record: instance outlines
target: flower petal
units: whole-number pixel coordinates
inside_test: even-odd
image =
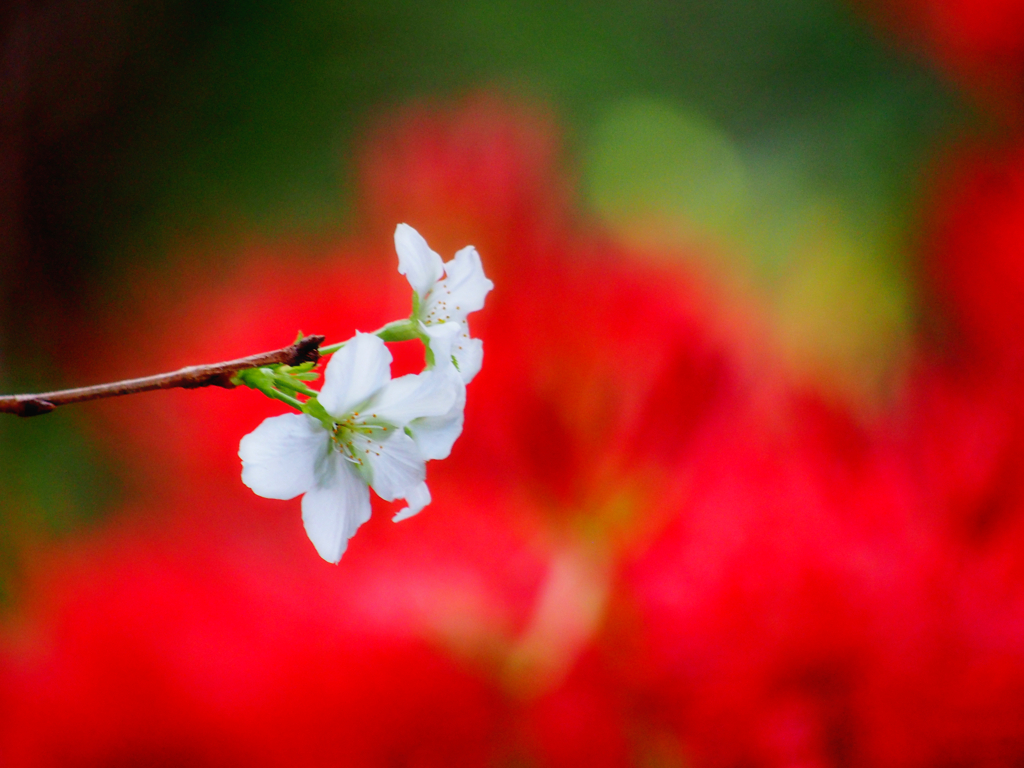
[[[361,525],[370,519],[371,509],[368,488],[361,478],[349,467],[341,453],[331,450],[318,467],[316,484],[304,496],[302,502],[302,518],[306,532],[320,556],[328,562],[337,563],[347,548],[347,543]]]
[[[315,483],[314,469],[317,463],[330,449],[330,437],[326,430],[315,420],[303,414],[286,414],[266,419],[252,432],[241,439],[238,456],[242,459],[242,482],[261,497],[284,500],[290,499],[310,489]]]
[[[457,252],[453,260],[445,264],[445,277],[434,289],[421,310],[421,314],[425,322],[462,322],[470,312],[477,311],[484,306],[486,294],[494,287],[494,283],[485,276],[479,255],[473,246],[469,246]]]
[[[470,337],[467,326],[464,322],[461,327],[462,331],[453,344],[451,354],[462,380],[466,384],[470,383],[480,370],[482,366],[483,356],[483,343],[481,339]]]
[[[399,272],[407,277],[410,284],[422,299],[443,275],[443,262],[440,256],[431,249],[423,237],[412,226],[402,223],[397,226],[395,233],[395,245],[399,260]]]
[[[419,374],[411,374],[391,380],[372,401],[368,408],[373,419],[403,427],[414,419],[427,416],[439,416],[448,413],[456,399],[457,393],[450,377],[436,370],[429,370]]]
[[[366,402],[390,380],[391,353],[380,338],[372,334],[357,333],[354,337],[332,356],[324,372],[324,383],[318,398],[321,404],[331,416],[340,420]]]
[[[461,331],[461,326],[457,323],[444,323],[427,325],[421,321],[418,326],[428,336],[428,344],[434,357],[435,365],[440,368],[444,368],[446,363],[451,363],[451,351]]]
[[[427,460],[443,459],[448,457],[455,441],[462,432],[464,420],[464,411],[466,400],[466,388],[459,375],[450,365],[448,375],[457,394],[456,398],[448,412],[439,416],[431,416],[418,418],[410,422],[408,429],[422,457]]]
[[[427,326],[421,322],[420,327],[427,335],[437,368],[444,370],[446,366],[453,364],[460,375],[463,382],[467,384],[473,379],[482,367],[483,351],[483,342],[479,339],[470,338],[468,325],[466,321],[459,323],[449,322]]]
[[[358,433],[353,436],[354,450],[369,468],[370,484],[379,496],[389,502],[397,498],[403,498],[425,479],[425,463],[413,440],[402,431],[395,430],[387,433],[388,437],[379,441]]]
[[[426,506],[431,502],[431,495],[427,484],[423,482],[409,493],[405,498],[409,505],[393,516],[392,521],[399,522],[409,518],[417,514]]]

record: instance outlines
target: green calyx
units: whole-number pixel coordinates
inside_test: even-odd
[[[395,321],[384,326],[376,332],[376,335],[386,342],[393,342],[415,340],[423,339],[423,335],[417,322],[411,318],[406,319]]]
[[[334,420],[320,403],[316,397],[311,397],[301,404],[301,410],[308,415],[318,420],[329,432],[333,432],[336,425]]]
[[[333,428],[333,421],[316,399],[318,394],[304,382],[319,379],[319,374],[311,372],[316,363],[309,362],[294,366],[281,364],[240,370],[231,378],[231,382],[237,386],[245,386],[259,391],[268,397],[282,402],[321,421],[329,429]],[[302,395],[306,397],[305,401],[300,400],[296,395]]]

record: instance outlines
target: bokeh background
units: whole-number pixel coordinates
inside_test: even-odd
[[[302,532],[298,503],[256,499],[240,482],[237,440],[279,408],[250,390],[155,393],[61,409],[38,419],[0,418],[0,763],[13,766],[328,765],[649,766],[1011,766],[1024,760],[1024,3],[1017,0],[796,0],[377,3],[58,1],[8,3],[0,14],[0,392],[34,391],[152,373],[282,347],[300,329],[340,340],[409,312],[390,237],[397,222],[413,224],[444,257],[475,243],[496,286],[472,328],[485,342],[484,370],[470,386],[466,428],[450,459],[429,465],[434,504],[398,526],[380,501],[338,567],[321,562]],[[422,354],[394,344],[397,370],[417,370]]]

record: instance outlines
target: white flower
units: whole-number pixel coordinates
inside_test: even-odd
[[[426,334],[438,368],[454,368],[463,383],[468,385],[481,369],[483,358],[483,343],[481,339],[471,338],[469,334],[468,323],[464,321],[459,323],[449,322],[427,325],[421,321],[421,328]]]
[[[450,385],[455,393],[455,399],[447,412],[437,416],[423,416],[412,420],[406,427],[407,432],[411,436],[424,459],[429,460],[443,459],[448,457],[455,441],[462,432],[464,419],[464,410],[466,402],[466,385],[457,371],[453,368],[452,363],[448,361],[447,370],[435,369],[439,375],[445,375],[450,381]],[[400,513],[397,517],[404,519],[407,515]]]
[[[470,338],[466,319],[468,314],[483,307],[486,295],[495,286],[485,275],[480,258],[473,245],[459,250],[451,261],[445,263],[416,230],[405,224],[398,224],[395,234],[395,244],[399,259],[399,272],[405,275],[418,298],[417,310],[412,319],[420,323],[430,340],[430,346],[439,367],[451,359],[465,383],[471,381],[482,365],[482,341]]]
[[[461,406],[456,420],[453,410],[466,397],[449,372],[437,370],[390,379],[391,355],[379,337],[358,332],[328,363],[318,400],[335,423],[330,432],[320,421],[304,414],[289,414],[269,418],[242,439],[238,453],[243,462],[242,481],[258,495],[275,499],[290,499],[302,494],[302,518],[309,537],[323,559],[337,564],[358,527],[370,518],[369,485],[385,500],[405,499],[409,505],[395,516],[396,521],[415,515],[431,501],[425,478],[425,459],[446,455],[461,430]]]

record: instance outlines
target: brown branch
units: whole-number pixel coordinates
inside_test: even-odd
[[[298,365],[305,362],[316,362],[319,358],[319,347],[326,338],[321,335],[309,335],[287,347],[242,358],[208,365],[190,366],[168,373],[92,386],[43,393],[0,396],[0,413],[10,413],[25,417],[47,413],[62,405],[161,389],[182,388],[190,389],[211,386],[230,388],[235,386],[230,380],[238,371],[273,364]]]

